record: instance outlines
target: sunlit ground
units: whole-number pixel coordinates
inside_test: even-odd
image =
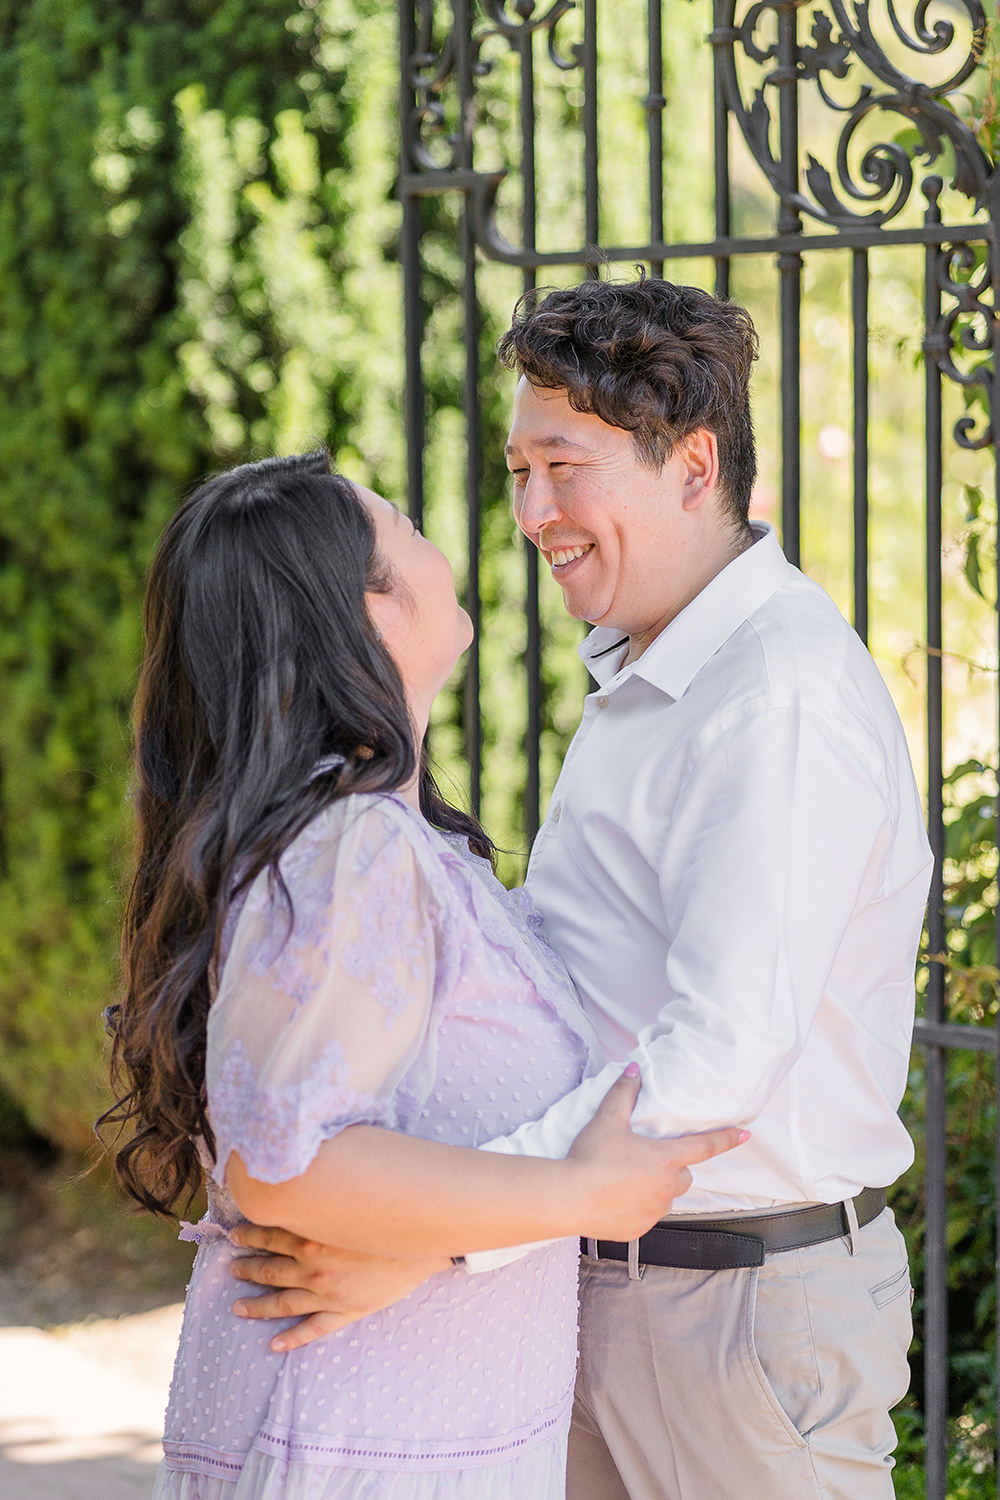
[[[154,1469],[161,1455],[160,1437],[170,1373],[180,1325],[181,1307],[173,1305],[128,1317],[87,1322],[47,1331],[34,1327],[0,1327],[0,1494],[7,1500],[133,1500],[151,1493]]]

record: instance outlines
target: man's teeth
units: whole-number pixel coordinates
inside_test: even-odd
[[[585,546],[578,546],[568,549],[553,550],[550,555],[552,566],[561,566],[586,554],[591,549],[592,543]]]

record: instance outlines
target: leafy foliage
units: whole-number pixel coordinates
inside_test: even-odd
[[[392,179],[393,17],[374,0],[312,11],[287,0],[214,4],[157,0],[111,8],[85,0],[4,0],[0,7],[0,146],[5,166],[0,192],[0,642],[0,870],[0,1083],[34,1127],[68,1150],[83,1150],[102,1090],[99,1015],[114,993],[119,890],[126,843],[127,711],[139,653],[139,600],[145,559],[177,497],[205,471],[251,454],[323,439],[367,478],[399,475]]]
[[[955,1047],[946,1053],[944,1146],[947,1166],[948,1405],[951,1441],[947,1494],[975,1499],[995,1492],[997,1307],[995,1274],[997,1098],[996,1058],[989,1052]],[[945,952],[927,955],[927,964],[944,966],[946,1015],[949,1022],[995,1029],[1000,1011],[1000,972],[997,948],[997,766],[979,755],[952,767],[944,782],[945,859],[944,873]],[[923,1495],[923,1480],[918,1468],[922,1439],[925,1193],[928,1121],[926,1059],[917,1048],[904,1113],[918,1149],[915,1167],[894,1193],[894,1208],[907,1234],[916,1289],[913,1392],[896,1420],[901,1439],[902,1482],[897,1482],[898,1496]],[[958,537],[960,576],[970,602],[987,604],[995,636],[997,515],[994,497],[979,482],[960,485],[966,515]],[[979,432],[991,421],[982,311],[969,309],[954,321],[951,356],[967,381],[960,388],[968,430]],[[989,29],[981,67],[975,77],[976,91],[956,103],[993,163],[1000,154],[1000,32],[994,20]],[[983,282],[986,248],[976,245],[957,271],[959,281]]]

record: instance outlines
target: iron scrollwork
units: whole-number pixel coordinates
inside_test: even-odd
[[[457,40],[453,17],[442,43],[435,44],[435,0],[415,0],[416,44],[408,63],[407,80],[416,101],[405,127],[404,141],[410,162],[419,171],[458,170],[464,154],[471,159],[469,149],[476,120],[476,102],[474,98],[460,99],[455,127],[449,132],[444,96],[454,84],[457,60]],[[566,73],[580,66],[580,46],[574,42],[565,53],[560,49],[558,31],[560,20],[576,8],[576,0],[554,0],[542,9],[535,0],[482,0],[481,9],[487,24],[472,29],[470,39],[471,77],[484,78],[493,70],[494,62],[484,56],[484,47],[498,37],[515,49],[534,33],[546,33],[548,56],[556,68]],[[488,181],[491,201],[505,172],[484,174],[484,186]]]
[[[924,339],[924,352],[941,373],[964,390],[965,413],[954,425],[954,437],[959,446],[971,450],[985,449],[995,441],[995,414],[992,409],[993,361],[998,328],[996,299],[997,283],[993,267],[994,246],[986,243],[963,242],[942,245],[933,251],[933,274],[940,310]],[[938,218],[937,205],[942,186],[941,178],[933,175],[923,184],[932,222]],[[973,414],[977,406],[981,415]]]
[[[904,26],[894,0],[887,0],[888,26],[896,43],[928,60],[959,57],[937,80],[918,80],[903,72],[877,37],[868,0],[832,0],[809,9],[809,40],[794,38],[790,59],[779,43],[780,28],[796,25],[803,0],[755,0],[737,22],[737,0],[723,0],[712,40],[722,51],[727,102],[751,151],[786,208],[836,229],[883,226],[896,216],[909,201],[914,184],[914,159],[919,156],[931,168],[951,149],[954,161],[953,185],[979,209],[996,206],[996,183],[991,164],[970,130],[943,100],[969,78],[979,62],[986,35],[986,15],[980,0],[956,0],[966,14],[967,44],[961,47],[957,23],[944,17],[928,20],[933,0],[918,0],[910,30]],[[781,115],[781,91],[811,80],[828,109],[843,117],[832,170],[810,151],[803,172],[798,161],[798,100],[788,107],[796,110],[795,160],[773,145]],[[864,126],[894,117],[916,129],[918,145],[908,147],[892,136],[863,145]],[[738,53],[764,71],[748,104],[741,86]],[[777,36],[760,35],[767,25]]]
[[[576,8],[574,0],[556,0],[546,9],[540,12],[536,0],[482,0],[482,10],[491,24],[475,33],[474,41],[478,60],[484,44],[492,37],[502,37],[515,46],[527,35],[537,32],[547,32],[547,50],[552,63],[561,71],[571,71],[580,65],[581,51],[579,44],[572,44],[568,53],[561,52],[558,43],[558,26],[563,17]],[[482,77],[491,69],[491,64],[479,61],[479,70]],[[518,19],[508,15],[508,4]]]
[[[435,41],[435,0],[414,0],[415,46],[407,62],[406,81],[414,96],[414,106],[404,125],[404,143],[410,164],[422,171],[454,170],[458,163],[459,142],[454,132],[449,133],[443,96],[454,72],[456,40],[454,26],[448,28],[443,44]]]

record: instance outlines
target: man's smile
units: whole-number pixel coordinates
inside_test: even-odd
[[[586,543],[571,546],[551,549],[541,549],[549,562],[553,575],[561,576],[586,556],[594,547],[594,543]]]

